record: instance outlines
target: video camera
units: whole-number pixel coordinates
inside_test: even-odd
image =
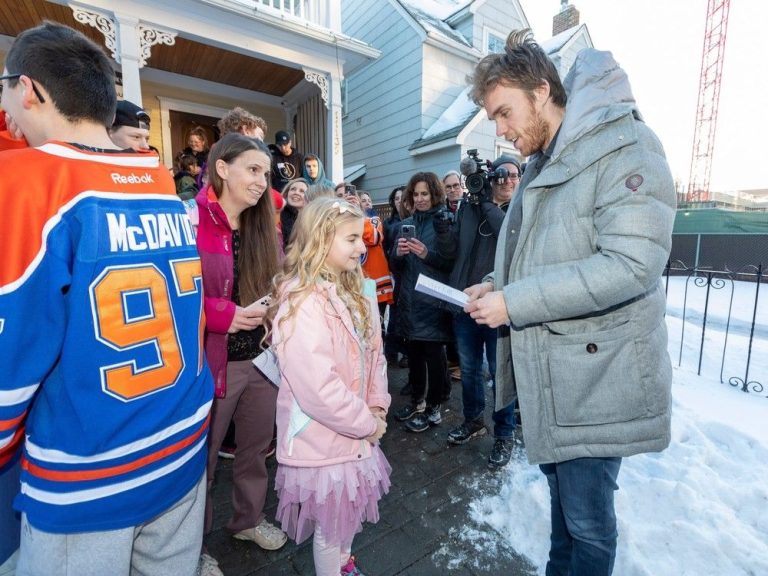
[[[505,167],[500,167],[494,170],[491,160],[483,161],[479,159],[477,149],[472,149],[467,151],[467,157],[461,160],[460,171],[465,177],[465,182],[468,192],[468,202],[471,204],[479,204],[485,200],[490,200],[492,197],[492,191],[491,182],[494,181],[498,184],[503,184],[509,176],[509,172]]]

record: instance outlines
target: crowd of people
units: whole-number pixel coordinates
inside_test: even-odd
[[[201,126],[190,131],[172,177],[149,145],[150,116],[139,105],[115,99],[113,70],[102,50],[82,34],[49,22],[18,35],[8,54],[2,76],[2,161],[18,168],[0,177],[7,215],[0,280],[0,367],[6,376],[0,388],[0,482],[16,482],[18,575],[167,574],[222,576],[206,545],[215,513],[211,492],[219,456],[234,457],[231,509],[227,531],[268,551],[313,537],[314,569],[319,576],[362,576],[351,548],[364,523],[379,521],[378,503],[390,488],[391,467],[380,447],[391,402],[386,363],[408,366],[408,402],[392,416],[415,434],[442,423],[442,406],[451,396],[450,358],[458,357],[452,374],[461,380],[463,423],[444,434],[448,445],[461,445],[486,433],[485,383],[494,389],[492,470],[508,465],[517,426],[523,425],[529,460],[540,465],[552,489],[552,545],[547,574],[611,574],[617,529],[612,500],[622,456],[663,448],[669,443],[669,371],[659,278],[668,251],[675,196],[660,146],[636,113],[626,79],[609,56],[593,51],[577,62],[567,112],[565,91],[551,63],[526,33],[511,33],[504,53],[483,58],[471,80],[474,98],[521,153],[530,157],[527,169],[511,154],[496,157],[482,186],[466,191],[462,174],[420,171],[388,195],[389,217],[378,217],[370,194],[328,179],[318,154],[297,152],[290,131],[280,129],[269,146],[265,120],[237,107],[220,120],[215,143]],[[465,307],[447,304],[415,289],[421,274],[468,294]],[[274,453],[278,463],[275,480],[279,503],[274,524],[263,514],[269,480],[266,460]],[[3,526],[12,526],[12,510],[0,510]],[[23,461],[20,479],[3,474]],[[11,201],[23,188],[29,202]]]

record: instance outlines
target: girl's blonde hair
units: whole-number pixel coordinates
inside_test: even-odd
[[[307,204],[300,212],[293,230],[293,240],[289,246],[283,265],[283,270],[273,279],[273,298],[268,317],[269,326],[281,302],[288,300],[288,312],[280,319],[280,325],[294,316],[300,304],[319,281],[324,280],[334,283],[338,293],[349,309],[355,328],[365,341],[370,341],[375,333],[371,324],[372,320],[368,300],[363,294],[363,274],[359,262],[354,270],[336,273],[325,264],[338,228],[345,223],[363,219],[362,210],[340,199],[320,197]],[[288,289],[288,285],[294,278],[297,282]]]

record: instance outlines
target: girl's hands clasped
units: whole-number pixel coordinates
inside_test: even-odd
[[[385,420],[377,416],[375,419],[377,425],[376,432],[364,439],[372,444],[376,443],[382,438],[385,433],[387,428],[387,424]]]

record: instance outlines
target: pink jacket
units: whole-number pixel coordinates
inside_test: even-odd
[[[226,378],[228,330],[234,316],[236,305],[231,299],[232,295],[234,275],[234,266],[232,248],[232,231],[228,221],[211,187],[209,186],[200,191],[196,198],[198,212],[197,245],[202,267],[205,316],[206,320],[205,347],[206,356],[214,379],[216,397],[224,397],[226,393]]]
[[[314,289],[299,306],[294,316],[281,327],[279,321],[288,311],[287,301],[281,302],[273,324],[273,349],[278,359],[282,379],[277,401],[277,424],[278,434],[277,457],[279,463],[292,466],[313,467],[339,463],[371,457],[371,444],[364,439],[376,431],[376,421],[368,407],[379,407],[387,411],[392,400],[387,391],[387,374],[380,331],[376,329],[372,343],[364,349],[356,334],[349,311],[339,297],[334,284],[324,281]],[[378,308],[371,302],[372,325],[379,327]]]

